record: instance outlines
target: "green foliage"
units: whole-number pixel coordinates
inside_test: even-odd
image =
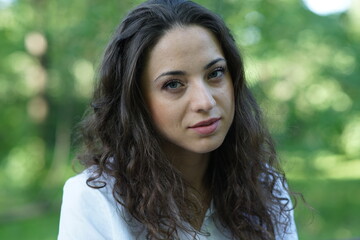
[[[351,239],[360,236],[360,230],[358,226],[360,210],[360,193],[359,188],[360,180],[333,180],[325,180],[299,181],[292,181],[292,186],[306,195],[308,200],[312,201],[308,203],[314,208],[314,212],[300,203],[295,214],[296,221],[299,235],[299,239]]]
[[[359,190],[355,186],[360,178],[360,85],[359,78],[360,46],[359,9],[353,7],[349,12],[328,16],[317,16],[309,11],[298,1],[283,0],[279,1],[263,0],[244,1],[222,0],[199,0],[198,2],[219,13],[228,24],[244,57],[249,83],[264,111],[270,128],[278,144],[278,150],[291,183],[295,189],[303,192],[308,202],[318,211],[313,222],[306,225],[307,217],[303,212],[304,205],[300,203],[297,220],[301,239],[325,239],[360,236],[356,226]],[[19,235],[18,226],[27,234],[33,229],[38,229],[39,235],[34,234],[34,239],[49,239],[56,237],[57,214],[61,197],[60,189],[65,179],[72,175],[71,162],[76,148],[75,135],[76,125],[81,119],[90,99],[98,65],[103,50],[110,36],[123,15],[141,0],[108,1],[104,3],[96,0],[54,1],[18,0],[7,6],[0,5],[0,99],[2,113],[0,117],[0,220],[0,239],[31,239],[30,235]],[[25,212],[17,216],[12,209],[34,202],[47,202],[48,211],[40,207],[38,215]],[[51,227],[42,229],[49,220]],[[13,213],[12,223],[6,220]],[[27,216],[33,220],[26,220]]]
[[[59,214],[54,212],[48,212],[48,213],[28,219],[15,222],[8,222],[0,226],[1,238],[11,240],[19,239],[34,240],[53,240],[57,238],[59,218]]]

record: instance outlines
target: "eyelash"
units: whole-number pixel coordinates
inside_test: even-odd
[[[213,77],[209,77],[211,76],[211,75],[217,72],[221,72],[221,76],[218,76],[212,78],[219,78],[222,77],[225,73],[226,72],[226,68],[224,67],[218,67],[208,75],[208,77],[209,79]]]
[[[176,83],[182,85],[179,87],[183,86],[183,83],[181,81],[177,80],[170,80],[166,82],[165,82],[162,88],[162,89],[175,90],[179,88],[180,87],[175,88],[171,88],[169,87],[171,83],[172,84]]]

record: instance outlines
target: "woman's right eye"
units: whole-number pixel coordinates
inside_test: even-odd
[[[162,89],[163,87],[163,89],[172,90],[176,90],[182,87],[184,85],[179,81],[175,80],[171,80],[167,82],[163,85]]]

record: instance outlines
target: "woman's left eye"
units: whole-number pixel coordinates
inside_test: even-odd
[[[209,79],[222,77],[224,75],[225,69],[222,67],[218,67],[220,68],[216,68],[213,72],[211,72],[208,76]]]
[[[162,88],[165,89],[171,90],[175,90],[180,88],[184,85],[179,81],[175,80],[171,80],[167,82],[166,82]]]

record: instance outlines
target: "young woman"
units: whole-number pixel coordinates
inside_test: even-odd
[[[208,10],[190,1],[182,0],[150,0],[138,6],[125,17],[107,48],[101,67],[98,84],[92,104],[92,111],[82,124],[85,151],[79,157],[86,170],[65,183],[58,239],[220,239],[298,239],[285,177],[279,165],[272,140],[262,121],[259,107],[246,85],[243,64],[234,40],[222,19]]]

